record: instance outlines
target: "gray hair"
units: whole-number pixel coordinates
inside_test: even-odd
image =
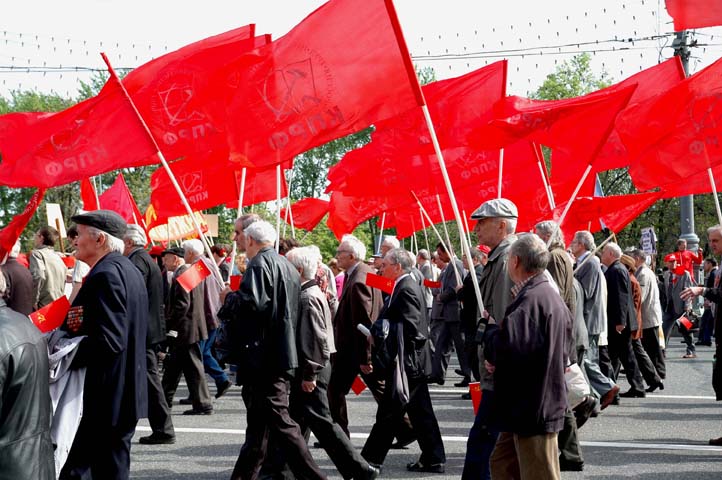
[[[134,246],[140,246],[144,247],[147,242],[147,238],[145,233],[143,229],[139,225],[133,224],[128,224],[126,232],[123,238],[125,240],[130,240]]]
[[[472,260],[475,260],[480,262],[483,258],[484,254],[479,248],[474,247],[470,249],[470,255]]]
[[[354,256],[357,260],[364,261],[366,256],[367,251],[366,247],[358,238],[354,236],[349,234],[343,236],[339,246],[344,245],[348,247],[348,249],[352,251]]]
[[[292,265],[300,271],[301,278],[306,281],[314,279],[318,271],[318,268],[321,261],[321,257],[317,247],[308,246],[306,247],[298,247],[293,249],[286,253],[286,257]]]
[[[6,295],[8,289],[7,282],[5,276],[1,270],[0,271],[0,297],[2,297]]]
[[[635,248],[628,251],[629,255],[637,260],[645,260],[646,262],[646,255],[642,250],[638,248]]]
[[[392,249],[396,249],[400,247],[400,243],[396,236],[391,235],[387,235],[383,237],[383,242],[382,240],[381,245],[385,245],[391,247]]]
[[[512,245],[510,249],[510,255],[518,257],[522,268],[527,273],[539,273],[545,270],[548,264],[551,255],[548,250],[546,244],[540,237],[535,234],[529,233],[520,236]]]
[[[605,245],[604,249],[607,250],[607,249],[612,252],[614,258],[619,260],[622,256],[622,251],[618,244],[617,244],[613,242],[610,242]]]
[[[183,242],[182,247],[185,253],[192,253],[197,256],[202,255],[204,251],[204,247],[202,242],[197,239],[191,239]]]
[[[123,240],[109,234],[95,227],[89,226],[87,228],[88,234],[92,236],[96,239],[103,235],[106,239],[106,243],[107,247],[110,252],[123,253],[125,246]]]
[[[543,221],[536,224],[535,229],[539,232],[546,236],[546,235],[550,235],[549,245],[561,245],[564,249],[565,245],[563,237],[563,233],[561,229],[556,222],[549,220]]]
[[[10,259],[11,258],[16,258],[18,257],[21,250],[21,244],[19,239],[18,241],[16,241],[11,250],[9,254]]]
[[[596,247],[593,235],[587,229],[582,231],[577,231],[575,234],[574,239],[580,244],[588,251],[593,251]]]
[[[420,249],[418,252],[417,256],[419,256],[425,260],[429,260],[431,256],[430,255],[429,251],[425,249]]]
[[[250,224],[247,228],[244,229],[244,234],[258,243],[265,244],[272,244],[276,241],[277,235],[275,228],[268,222],[263,220],[256,220]]]
[[[411,271],[414,265],[414,257],[407,251],[403,249],[399,248],[393,248],[387,252],[384,258],[388,259],[392,264],[399,264],[404,272],[407,273]]]
[[[722,236],[722,225],[717,224],[707,229],[707,233],[708,235],[711,233],[716,231],[717,232]]]
[[[245,214],[237,218],[235,222],[240,222],[242,232],[247,228],[253,223],[262,219],[258,214],[251,213],[249,214]]]
[[[506,222],[506,233],[511,235],[515,233],[517,224],[517,218],[510,218],[504,217],[506,218],[500,218],[497,220]]]

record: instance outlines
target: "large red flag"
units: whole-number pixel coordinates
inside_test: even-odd
[[[11,250],[26,227],[29,221],[35,213],[44,196],[45,189],[38,189],[31,197],[24,211],[14,217],[0,232],[0,260],[2,260]]]
[[[329,202],[325,200],[314,198],[305,198],[298,201],[291,206],[291,211],[287,218],[286,208],[281,209],[281,218],[285,219],[290,225],[292,216],[292,220],[295,227],[310,231],[314,229],[315,227],[329,211]]]
[[[42,187],[58,186],[102,173],[127,167],[148,165],[157,162],[156,151],[116,79],[110,78],[98,95],[61,112],[53,114],[17,113],[0,116],[0,153],[2,160],[0,167],[0,184],[15,187],[33,186]]]
[[[716,0],[666,0],[666,7],[669,14],[674,20],[674,27],[675,31],[722,25],[722,3]]]
[[[231,70],[237,88],[226,100],[229,119],[235,126],[230,136],[232,156],[248,154],[249,161],[259,167],[277,163],[331,140],[360,130],[374,123],[401,113],[421,102],[410,81],[408,53],[402,53],[397,35],[398,25],[392,22],[389,10],[393,8],[389,0],[331,0],[320,7],[284,36],[242,57]]]
[[[81,198],[83,205],[83,210],[90,211],[97,210],[100,208],[98,204],[98,198],[94,187],[89,178],[85,178],[80,181]]]
[[[116,211],[127,223],[141,225],[143,224],[143,215],[139,210],[121,172],[117,177],[113,185],[99,196],[99,201],[101,209]]]
[[[617,126],[621,137],[633,160],[628,173],[639,190],[647,190],[666,185],[683,183],[697,174],[722,163],[722,125],[717,118],[722,102],[722,59],[702,70],[666,92],[631,107],[618,118]]]

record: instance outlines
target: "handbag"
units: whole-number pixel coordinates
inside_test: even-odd
[[[591,389],[578,364],[574,363],[565,370],[565,380],[567,387],[567,395],[569,407],[573,409],[584,401],[585,397],[591,394]]]

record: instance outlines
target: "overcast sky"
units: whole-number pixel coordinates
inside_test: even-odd
[[[396,0],[396,6],[411,53],[418,65],[434,67],[439,79],[457,76],[502,58],[509,58],[508,93],[524,95],[538,87],[546,75],[554,71],[555,65],[582,51],[591,52],[595,71],[606,70],[613,80],[620,80],[671,56],[672,25],[662,0],[596,1],[587,0],[540,2],[536,0],[509,0],[502,2],[475,0]],[[75,96],[79,79],[88,80],[90,72],[51,72],[49,66],[104,68],[98,52],[106,51],[116,67],[134,67],[164,53],[196,40],[250,23],[257,24],[257,33],[270,33],[277,39],[321,4],[322,0],[192,1],[117,0],[27,1],[10,0],[4,3],[0,17],[0,95],[7,95],[10,90],[31,88]],[[722,28],[699,29],[696,38],[702,46],[694,49],[691,70],[696,71],[722,56]]]

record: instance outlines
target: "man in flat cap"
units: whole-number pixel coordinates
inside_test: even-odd
[[[148,298],[141,272],[122,254],[124,247],[122,238],[127,228],[126,221],[113,211],[98,210],[71,217],[78,226],[78,236],[75,240],[76,257],[89,265],[91,269],[73,303],[64,327],[73,335],[87,335],[79,346],[72,366],[86,368],[83,404],[83,415],[66,463],[60,474],[60,479],[128,479],[130,469],[130,441],[134,433],[138,419],[147,416],[146,342]]]
[[[513,284],[507,271],[507,264],[510,248],[516,239],[515,232],[518,216],[518,210],[514,203],[506,199],[500,198],[484,202],[472,215],[472,219],[477,221],[474,230],[479,242],[489,247],[488,261],[481,274],[480,285],[482,299],[486,313],[483,317],[491,317],[498,321],[504,318],[506,309],[511,301],[511,289]],[[484,366],[483,348],[479,348],[479,354],[482,400],[469,436],[462,479],[481,478],[490,478],[489,461],[499,433],[489,426],[491,404],[494,398],[493,385],[493,376]],[[478,340],[483,342],[483,331],[486,325],[484,320],[477,335]]]

